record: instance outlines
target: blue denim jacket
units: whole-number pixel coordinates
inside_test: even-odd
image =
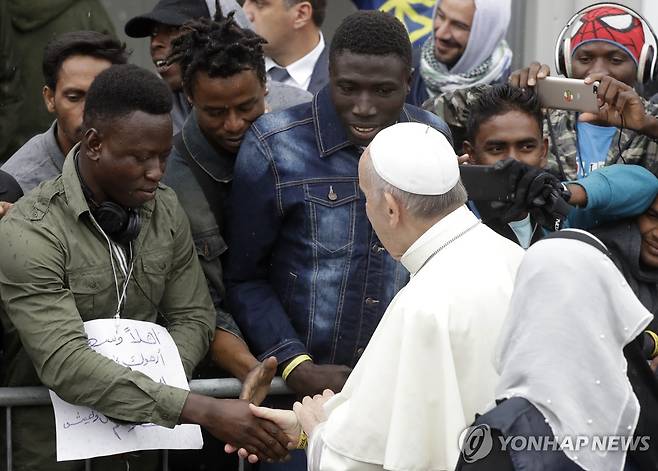
[[[226,273],[228,304],[253,353],[261,358],[274,354],[281,363],[303,353],[310,353],[316,363],[354,365],[363,351],[390,301],[408,279],[407,271],[389,256],[376,236],[366,216],[364,197],[358,186],[358,162],[362,150],[350,143],[331,100],[328,88],[323,88],[314,98],[313,102],[263,116],[254,123],[244,139],[236,162],[227,229],[229,244]],[[448,127],[436,116],[406,104],[399,118],[400,122],[419,121],[435,127],[451,139]]]

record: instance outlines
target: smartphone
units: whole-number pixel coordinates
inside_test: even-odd
[[[536,90],[541,106],[545,108],[551,108],[583,112],[598,113],[599,109],[597,98],[597,92],[598,82],[591,84],[585,84],[584,80],[555,77],[545,77],[547,78],[537,80]]]
[[[472,165],[460,165],[461,179],[468,193],[469,200],[476,201],[494,201],[509,202],[513,201],[513,194],[509,192],[509,177],[506,171],[496,170],[493,166],[485,165]]]

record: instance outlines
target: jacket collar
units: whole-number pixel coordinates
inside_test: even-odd
[[[400,260],[404,267],[414,276],[428,260],[437,250],[445,246],[463,234],[479,222],[478,218],[465,206],[462,206],[437,222],[414,242],[408,250],[403,255]]]
[[[75,159],[79,158],[78,156],[81,144],[77,143],[71,150],[64,161],[62,176],[63,189],[69,206],[73,211],[77,219],[84,213],[90,212],[89,206],[82,190],[81,182],[75,164]],[[153,211],[155,200],[150,200],[142,206],[142,210],[146,210],[147,214]]]
[[[65,157],[60,148],[56,138],[57,132],[57,121],[55,120],[45,134],[45,142],[46,144],[45,149],[48,155],[52,162],[60,172],[62,172],[65,159]]]
[[[330,85],[327,85],[314,96],[312,104],[313,108],[312,112],[316,138],[321,158],[327,157],[333,153],[350,146],[357,147],[353,143],[349,141],[344,125],[341,120],[331,99],[330,90]],[[404,105],[397,122],[405,122],[412,121]]]
[[[182,133],[183,141],[192,158],[200,168],[214,180],[223,183],[227,183],[231,181],[233,177],[233,171],[235,163],[235,155],[232,155],[225,151],[220,152],[210,144],[200,129],[197,120],[194,108],[187,118]]]

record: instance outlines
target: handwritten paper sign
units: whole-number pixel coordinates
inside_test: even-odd
[[[149,449],[200,449],[203,443],[200,426],[187,424],[170,429],[152,424],[118,424],[101,413],[87,407],[69,404],[50,391],[55,413],[58,461],[76,460]],[[167,330],[161,326],[147,322],[125,319],[99,319],[85,322],[89,346],[97,352],[128,368],[143,373],[155,381],[188,390],[188,384],[176,345]]]

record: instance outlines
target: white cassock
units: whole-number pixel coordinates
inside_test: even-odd
[[[458,436],[495,397],[494,393],[498,378],[493,366],[493,355],[499,330],[506,315],[517,269],[524,254],[523,249],[494,232],[479,221],[465,206],[447,216],[432,227],[411,246],[400,260],[413,277],[391,302],[362,357],[351,374],[342,392],[333,397],[325,406],[329,418],[313,432],[308,452],[308,469],[312,471],[425,470],[454,470],[459,457]]]

